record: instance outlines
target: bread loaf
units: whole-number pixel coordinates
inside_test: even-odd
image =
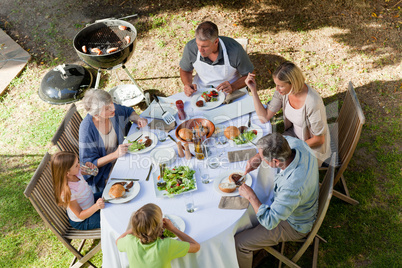
[[[232,139],[240,135],[240,132],[238,128],[234,126],[230,126],[228,127],[224,130],[224,134],[226,138],[231,139]]]
[[[180,129],[178,133],[180,137],[181,138],[186,141],[192,141],[193,137],[193,134],[191,130],[187,128],[183,128],[181,129]]]
[[[112,198],[118,198],[122,197],[125,193],[126,191],[124,186],[118,183],[117,183],[113,185],[112,186],[109,191],[109,196]]]
[[[220,183],[218,186],[221,191],[227,193],[231,193],[235,191],[236,189],[236,184],[232,182],[227,182],[223,183]]]

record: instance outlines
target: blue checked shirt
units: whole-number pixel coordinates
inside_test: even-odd
[[[263,204],[259,207],[257,214],[257,218],[261,225],[269,230],[273,229],[282,221],[287,220],[290,225],[296,230],[301,233],[307,233],[311,230],[317,214],[318,208],[319,183],[318,166],[316,157],[312,151],[305,142],[293,137],[285,136],[290,146],[295,152],[295,158],[285,170],[281,170],[275,177],[274,182],[274,195],[271,206]]]

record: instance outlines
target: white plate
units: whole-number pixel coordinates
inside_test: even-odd
[[[263,134],[263,130],[257,125],[255,125],[251,124],[250,128],[247,129],[247,131],[252,130],[256,130],[257,132],[257,134],[252,141],[255,144],[261,137],[262,139]],[[252,146],[254,145],[250,142],[249,142],[242,144],[237,145],[233,140],[230,140],[231,145],[232,145],[239,147]]]
[[[162,119],[162,112],[161,108],[158,103],[154,100],[148,107],[141,115],[142,116],[153,118]],[[174,116],[178,113],[178,111],[175,104],[176,100],[163,97],[158,97],[161,105],[164,110],[168,112]]]
[[[162,191],[158,190],[157,184],[158,180],[158,176],[160,175],[159,169],[158,171],[153,173],[153,183],[154,187],[155,195],[157,198],[164,198],[169,197],[168,194],[169,193],[165,190]],[[181,195],[185,193],[193,192],[199,189],[197,187],[196,176],[195,178],[196,173],[194,173],[193,178],[193,179],[195,182],[195,188],[189,191],[184,192],[179,194],[175,194],[172,196],[176,196]],[[192,169],[195,169],[191,167],[189,167]],[[174,167],[170,167],[168,168],[172,168]]]
[[[130,183],[130,181],[120,180],[114,180],[112,181],[106,185],[105,189],[104,189],[102,197],[105,199],[112,199],[108,202],[113,203],[123,203],[127,202],[131,200],[136,196],[137,196],[140,190],[140,186],[139,182],[135,181],[134,182],[133,186],[128,190],[130,191],[126,192],[124,196],[119,198],[113,199],[109,195],[109,191],[110,189],[115,183],[122,182]]]
[[[236,170],[234,171],[230,171],[226,173],[214,180],[214,188],[217,192],[223,196],[238,196],[239,194],[238,188],[233,192],[232,193],[228,193],[222,192],[219,188],[219,184],[229,182],[228,179],[229,175],[233,173],[238,173],[243,174],[243,171]],[[252,183],[252,177],[248,174],[247,173],[245,184],[251,187]]]
[[[144,98],[144,96],[140,89],[135,85],[133,84],[127,84],[123,85],[120,85],[113,88],[109,91],[110,94],[113,98],[113,102],[126,106],[130,107],[135,105],[142,101]]]
[[[185,227],[186,227],[184,220],[180,217],[176,215],[168,214],[163,215],[164,218],[168,218],[176,228],[183,232],[185,231]],[[176,237],[171,238],[173,239],[178,239],[177,235]]]
[[[174,149],[171,147],[159,148],[158,146],[158,148],[152,151],[150,155],[152,159],[153,159],[155,164],[163,163],[170,164],[175,161],[176,157],[176,153]]]
[[[138,139],[141,140],[141,139],[145,140],[145,136],[149,136],[149,138],[153,141],[151,145],[152,146],[147,147],[144,149],[137,151],[133,151],[135,152],[127,151],[131,154],[139,154],[151,151],[157,144],[158,143],[158,139],[156,135],[154,133],[147,131],[138,131],[127,137],[126,138],[123,143],[128,143],[128,140],[133,141],[139,136],[142,134],[141,138]]]
[[[206,91],[210,91],[213,89],[202,89],[204,90],[200,90],[200,92],[193,95],[191,99],[191,103],[194,108],[201,110],[209,110],[217,107],[221,105],[225,99],[225,95],[222,91],[218,91],[218,100],[213,102],[205,102],[204,98],[201,97],[202,93]],[[204,101],[204,105],[205,106],[201,107],[196,106],[196,102],[200,100],[202,100]]]

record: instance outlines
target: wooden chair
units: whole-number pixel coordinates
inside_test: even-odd
[[[343,174],[347,167],[352,157],[360,137],[363,125],[365,122],[365,117],[364,115],[352,83],[349,82],[348,90],[346,93],[345,99],[337,119],[331,130],[331,146],[332,152],[337,152],[337,160],[336,165],[337,171],[334,180],[334,185],[341,181],[345,194],[334,190],[333,195],[338,198],[353,205],[360,204],[357,200],[351,198]],[[326,167],[321,167],[320,170],[326,170]]]
[[[92,257],[101,249],[101,241],[84,256],[80,253],[85,243],[86,239],[101,239],[101,234],[100,229],[89,230],[85,231],[75,229],[71,227],[68,217],[66,213],[66,209],[57,205],[54,196],[53,184],[50,165],[50,154],[46,153],[44,157],[24,192],[24,194],[30,201],[44,222],[56,236],[75,256],[70,265],[70,267],[81,267],[83,264],[88,263],[90,267],[97,267],[88,260]],[[70,243],[74,239],[83,239],[77,249]]]
[[[76,108],[75,104],[72,104],[66,114],[62,122],[56,132],[51,141],[53,145],[57,145],[57,146],[60,151],[68,151],[73,152],[79,155],[79,130],[80,124],[83,120],[81,116],[78,112]]]
[[[300,267],[296,263],[314,240],[313,263],[313,267],[317,267],[318,252],[319,242],[321,240],[327,242],[317,234],[320,227],[324,219],[329,206],[330,201],[332,196],[333,190],[334,175],[335,153],[333,153],[331,157],[330,164],[322,183],[320,187],[317,218],[310,232],[306,238],[301,240],[293,241],[296,242],[301,242],[303,243],[301,247],[291,259],[287,258],[284,254],[285,242],[282,242],[281,248],[281,252],[279,252],[272,247],[266,247],[265,250],[279,260],[279,267],[281,267],[282,262],[283,262],[290,267]]]

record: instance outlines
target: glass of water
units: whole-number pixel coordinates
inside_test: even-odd
[[[193,195],[190,191],[190,193],[187,193],[183,194],[184,201],[185,207],[187,212],[192,213],[195,211],[195,207],[194,202]]]
[[[209,167],[209,168],[214,169],[219,167],[220,165],[219,153],[218,146],[217,142],[215,138],[207,138],[203,143],[204,154],[206,157],[207,163]]]
[[[160,123],[156,125],[156,133],[159,141],[163,142],[166,141],[167,137],[167,133],[165,131],[164,125]]]

